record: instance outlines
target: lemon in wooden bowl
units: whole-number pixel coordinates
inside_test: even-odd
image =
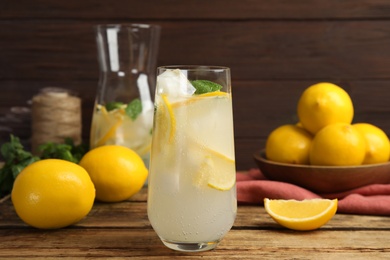
[[[285,124],[274,129],[269,135],[266,142],[266,147],[265,149],[267,158],[273,161],[285,163],[298,164],[309,164],[309,151],[313,136],[307,131],[303,128],[299,126],[290,124]]]
[[[369,164],[354,166],[324,166],[302,165],[275,162],[267,159],[265,155],[265,150],[260,150],[254,153],[254,158],[259,168],[268,179],[278,181],[294,184],[317,193],[329,193],[345,191],[371,184],[386,184],[390,183],[390,162],[374,164]]]

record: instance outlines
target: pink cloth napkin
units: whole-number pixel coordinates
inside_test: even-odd
[[[385,215],[390,216],[390,184],[374,184],[343,192],[326,194],[317,194],[296,185],[282,182],[268,180],[258,169],[251,169],[247,172],[237,172],[237,198],[239,204],[263,204],[263,198],[276,199],[294,199],[299,200],[317,198],[338,199],[338,213],[369,215]]]

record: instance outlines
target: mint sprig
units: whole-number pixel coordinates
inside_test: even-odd
[[[125,109],[126,114],[134,121],[141,113],[142,111],[142,104],[140,99],[138,98],[136,98],[129,103]]]
[[[29,152],[24,150],[24,146],[20,143],[20,139],[10,134],[10,142],[4,143],[1,147],[1,154],[5,162],[3,166],[0,170],[0,198],[5,195],[11,192],[14,180],[17,176],[25,167],[34,162],[40,159]]]
[[[126,105],[125,110],[126,115],[130,117],[133,121],[141,114],[142,110],[142,103],[140,99],[138,98],[136,98]],[[123,102],[110,102],[105,105],[107,111],[111,111],[117,109],[123,108],[124,104]]]
[[[64,143],[58,143],[48,142],[40,145],[38,148],[41,153],[41,159],[48,159],[50,158],[61,159],[76,163],[80,163],[79,162],[83,156],[83,155],[87,153],[89,149],[88,145],[82,143],[76,146],[71,138],[65,138]]]
[[[110,111],[121,108],[123,105],[123,103],[121,102],[108,102],[105,106],[107,111]]]
[[[75,145],[72,139],[66,138],[64,144],[59,144],[48,142],[39,146],[41,154],[40,156],[35,156],[30,152],[25,150],[18,137],[10,135],[10,141],[3,144],[0,148],[1,156],[3,157],[4,163],[3,168],[0,167],[0,198],[10,193],[12,189],[14,181],[18,175],[24,168],[33,163],[42,159],[53,158],[67,160],[76,163],[80,161],[82,157],[90,148],[85,144]]]
[[[196,89],[195,94],[202,94],[212,92],[220,91],[222,88],[222,86],[214,82],[206,80],[194,80],[190,82],[195,88]]]

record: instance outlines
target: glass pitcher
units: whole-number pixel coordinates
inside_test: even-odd
[[[118,24],[98,25],[96,29],[96,36],[100,73],[91,126],[90,141],[91,149],[104,145],[121,145],[131,148],[141,156],[147,166],[149,161],[154,108],[153,99],[156,75],[156,64],[160,32],[160,27],[156,25],[136,24],[122,25]]]

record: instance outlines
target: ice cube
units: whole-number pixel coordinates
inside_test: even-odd
[[[157,91],[159,94],[164,93],[172,97],[176,97],[192,95],[196,90],[189,81],[184,73],[179,69],[172,70],[167,70],[161,74],[157,78]]]

